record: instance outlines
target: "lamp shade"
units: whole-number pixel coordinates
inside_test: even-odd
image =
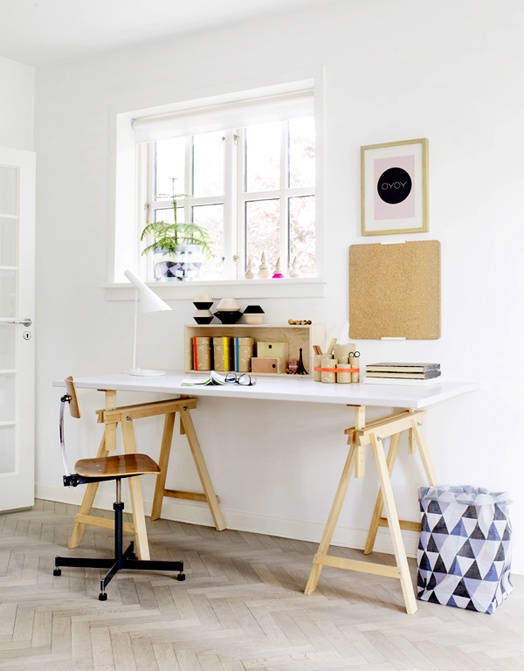
[[[132,271],[128,269],[124,271],[124,275],[129,279],[136,288],[140,299],[139,303],[141,312],[144,313],[171,310],[171,308],[137,276]]]

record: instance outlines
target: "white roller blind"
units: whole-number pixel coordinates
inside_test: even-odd
[[[210,131],[233,129],[264,122],[279,121],[314,115],[314,99],[312,87],[272,95],[258,96],[226,101],[209,100],[180,109],[174,109],[160,113],[137,116],[132,120],[136,143],[147,142]]]

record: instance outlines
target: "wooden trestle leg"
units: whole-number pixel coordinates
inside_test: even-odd
[[[401,529],[420,529],[420,523],[399,520],[391,482],[391,474],[398,451],[400,436],[403,431],[409,431],[411,452],[413,450],[413,436],[418,446],[430,485],[437,483],[421,428],[424,411],[406,411],[365,424],[364,408],[360,405],[356,410],[354,427],[346,430],[350,447],[334,500],[310,574],[305,590],[305,594],[311,594],[316,589],[322,568],[326,566],[371,573],[388,577],[396,578],[400,581],[407,613],[412,615],[417,609],[417,605],[401,531]],[[373,562],[353,560],[328,555],[328,551],[352,473],[359,478],[364,472],[364,462],[362,452],[365,445],[371,445],[380,485],[379,490],[364,552],[368,554],[373,548],[379,525],[389,527],[396,562],[396,566],[387,566]],[[389,451],[386,459],[383,442],[383,438],[391,438]],[[386,512],[386,518],[381,517],[383,507]]]
[[[203,494],[170,489],[166,489],[165,485],[171,447],[171,441],[174,425],[174,415],[166,418],[159,462],[161,473],[157,476],[151,516],[152,520],[158,519],[161,515],[163,497],[191,500],[202,501],[208,504],[216,529],[220,531],[226,528],[219,504],[201,449],[190,413],[190,403],[179,407],[180,421],[180,431],[185,434],[190,448],[203,490]]]

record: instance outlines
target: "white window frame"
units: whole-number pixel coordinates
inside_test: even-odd
[[[180,119],[196,117],[202,129],[218,130],[209,126],[208,121],[216,117],[216,110],[225,111],[226,123],[228,111],[240,102],[247,102],[248,113],[250,103],[257,105],[265,98],[283,96],[289,95],[293,101],[293,95],[306,89],[313,90],[314,84],[312,80],[298,82],[192,101],[136,111],[115,111],[115,131],[113,139],[115,166],[114,199],[113,204],[115,225],[110,227],[110,251],[108,259],[108,273],[109,283],[105,285],[107,298],[112,299],[131,298],[132,293],[123,275],[125,268],[132,268],[145,278],[148,260],[141,256],[138,240],[145,221],[142,206],[148,176],[142,172],[141,161],[136,159],[136,153],[144,150],[142,143],[137,143],[136,132],[137,119],[144,125],[152,123],[160,127],[175,115]],[[322,102],[321,96],[315,88],[314,111],[316,127],[316,177],[315,192],[316,214],[316,276],[304,278],[286,278],[282,280],[239,279],[206,281],[197,279],[190,282],[154,282],[155,290],[163,297],[169,299],[184,299],[192,297],[197,293],[243,298],[260,297],[320,297],[324,295],[324,268],[323,199],[322,160],[323,146],[321,129],[323,125]],[[241,189],[237,189],[237,198],[246,198]],[[231,248],[243,240],[231,241]],[[129,198],[130,193],[136,194],[135,198]],[[270,196],[264,191],[263,199]],[[252,194],[248,194],[248,200],[252,200]],[[189,132],[200,131],[198,127]]]

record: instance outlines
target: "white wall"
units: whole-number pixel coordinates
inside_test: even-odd
[[[14,148],[21,150],[33,150],[34,85],[35,73],[34,68],[0,57],[0,79],[1,95],[0,116],[0,147]]]
[[[347,256],[349,244],[380,241],[359,236],[360,183],[359,146],[425,136],[430,142],[430,233],[408,238],[440,240],[442,247],[442,336],[438,341],[358,342],[363,364],[379,359],[440,361],[446,378],[482,380],[482,390],[430,409],[425,422],[426,434],[441,483],[471,484],[510,492],[513,498],[514,570],[524,572],[524,514],[518,455],[523,434],[521,328],[524,319],[523,206],[524,163],[520,152],[523,144],[524,75],[524,5],[518,0],[370,1],[345,0],[324,7],[233,26],[141,48],[46,68],[37,72],[35,129],[38,160],[37,233],[38,417],[37,494],[52,497],[80,494],[60,489],[60,464],[56,450],[57,391],[51,381],[71,373],[77,376],[123,370],[131,364],[132,307],[129,302],[107,302],[102,287],[106,279],[111,167],[109,150],[112,110],[140,107],[323,74],[325,102],[324,155],[325,220],[329,245],[325,298],[264,300],[268,321],[279,322],[296,315],[329,325],[342,325],[347,317]],[[319,540],[346,452],[344,429],[353,422],[350,409],[286,404],[201,400],[195,422],[228,526]],[[149,324],[148,366],[182,368],[183,323],[192,323],[192,302],[178,300],[156,334]],[[352,483],[337,532],[338,542],[362,545],[377,487],[371,463],[364,480]],[[403,451],[395,481],[401,516],[417,520],[416,486],[425,483],[420,462]],[[74,427],[72,457],[92,455],[100,435],[91,410],[104,404],[101,394],[80,392],[85,411],[84,429]],[[173,457],[169,481],[179,488],[198,487],[195,473],[185,448]],[[140,446],[156,454],[161,432],[157,420],[145,420],[139,431]],[[210,519],[200,503],[165,506],[168,514],[206,521]],[[381,532],[378,548],[388,548],[387,531]],[[411,552],[415,549],[414,537],[406,535]],[[146,498],[150,498],[152,483],[145,483]]]

